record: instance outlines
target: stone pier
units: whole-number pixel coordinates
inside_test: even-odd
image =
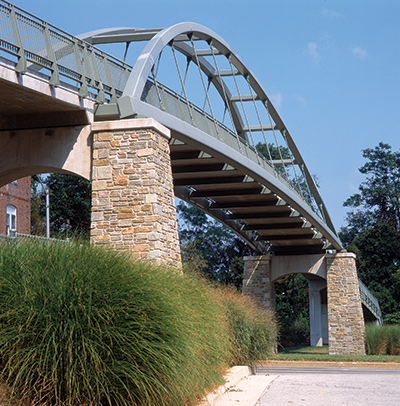
[[[271,270],[271,256],[246,256],[244,259],[243,293],[243,294],[252,297],[258,305],[266,311],[271,311],[275,310],[275,305],[274,282],[272,281]]]
[[[336,254],[277,256],[264,256],[244,257],[244,264],[243,294],[253,297],[258,304],[266,310],[275,310],[274,282],[283,276],[295,273],[303,273],[309,280],[310,312],[310,345],[321,345],[328,341],[330,354],[365,354],[364,333],[364,322],[355,261],[355,255],[351,253],[340,253]],[[327,285],[327,304],[326,306],[325,293],[321,294]]]
[[[329,350],[330,354],[365,354],[365,342],[364,321],[356,267],[356,255],[351,253],[326,254],[327,274],[328,314],[329,336]]]
[[[92,175],[92,217],[91,240],[96,244],[106,244],[115,248],[130,251],[142,258],[151,259],[157,262],[165,262],[175,266],[181,266],[180,253],[169,148],[170,131],[155,120],[151,119],[134,119],[92,123],[93,140]]]

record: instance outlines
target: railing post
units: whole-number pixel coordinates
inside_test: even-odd
[[[79,95],[83,97],[87,97],[88,93],[88,89],[85,72],[85,68],[83,64],[82,60],[80,56],[78,40],[74,37],[73,44],[74,54],[78,72],[80,74],[81,78],[81,86],[79,91]]]
[[[116,92],[113,84],[111,72],[109,67],[107,57],[105,53],[103,51],[102,56],[102,60],[106,77],[108,83],[107,84],[111,89],[111,94],[110,101],[111,103],[115,103],[117,101]]]
[[[44,31],[44,35],[47,53],[47,59],[50,60],[51,64],[52,64],[51,69],[52,73],[51,77],[49,81],[52,85],[57,86],[59,85],[60,81],[58,69],[56,56],[51,42],[50,31],[49,31],[47,22],[43,22]]]
[[[105,101],[105,94],[104,89],[100,75],[96,60],[96,57],[94,49],[90,49],[91,54],[91,58],[95,82],[94,84],[98,86],[95,87],[98,89],[97,101],[100,103],[104,103]],[[98,85],[95,83],[98,82]]]
[[[10,4],[10,17],[14,39],[15,42],[18,48],[18,62],[16,68],[16,70],[24,74],[27,70],[27,65],[24,47],[20,36],[17,18],[15,10],[14,5]]]

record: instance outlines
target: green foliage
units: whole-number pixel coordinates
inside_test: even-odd
[[[348,362],[396,362],[400,364],[400,356],[380,355],[333,355],[328,353],[328,346],[318,347],[312,347],[303,345],[283,349],[279,351],[279,353],[271,358],[281,360],[304,361],[325,361]]]
[[[197,404],[200,398],[223,381],[223,374],[227,365],[239,363],[253,364],[269,355],[276,346],[276,326],[272,316],[264,313],[251,301],[230,289],[212,288],[208,283],[173,269],[133,260],[126,254],[84,244],[31,241],[5,242],[0,248],[0,379],[10,385],[14,394],[27,399],[31,404],[66,405],[135,405],[186,406]]]
[[[350,212],[347,218],[348,226],[342,231],[342,235],[344,243],[349,244],[356,235],[376,223],[386,223],[392,226],[396,230],[400,230],[400,152],[392,152],[391,147],[387,144],[381,142],[374,148],[367,148],[362,151],[363,157],[369,160],[359,169],[362,174],[368,175],[366,181],[362,182],[359,187],[359,193],[353,195],[344,202],[345,206],[357,208],[359,211]]]
[[[21,242],[3,244],[0,253],[0,356],[1,378],[11,384],[14,392],[30,399],[33,404],[45,403],[51,405],[188,405],[194,403],[211,388],[222,381],[222,374],[229,358],[228,332],[222,307],[206,284],[173,270],[133,261],[124,254],[97,248],[88,245]]]
[[[293,321],[282,325],[279,334],[279,345],[284,348],[289,347],[300,344],[308,343],[310,340],[310,333],[309,320],[303,316],[299,316]]]
[[[357,256],[357,268],[360,279],[365,283],[368,288],[378,299],[385,321],[389,320],[394,321],[391,315],[400,311],[399,300],[400,302],[400,281],[396,277],[400,264],[400,240],[398,235],[391,225],[384,223],[376,223],[376,224],[357,235],[352,244],[347,247],[349,251],[354,252]]]
[[[357,254],[357,267],[359,276],[373,294],[378,298],[385,322],[400,322],[400,281],[398,277],[400,266],[400,152],[393,152],[390,146],[381,142],[376,147],[363,150],[363,157],[368,160],[359,170],[368,177],[359,185],[359,193],[355,194],[345,201],[344,205],[353,207],[357,210],[349,212],[347,219],[347,226],[342,229],[339,235],[343,243],[347,245],[347,249]]]
[[[71,175],[53,173],[41,181],[50,189],[50,227],[52,236],[59,236],[62,238],[73,236],[77,236],[81,238],[89,239],[90,229],[91,203],[91,186],[90,182],[83,178]],[[32,194],[35,198],[32,208],[34,214],[33,233],[43,235],[43,223],[45,215],[45,195],[33,177],[32,188]],[[37,203],[38,197],[40,200],[39,210],[41,221],[37,219],[38,215]]]
[[[41,206],[45,205],[43,192],[40,184],[38,180],[40,175],[36,175],[31,177],[31,234],[39,236],[46,236],[46,222],[45,218],[42,214],[42,212],[45,208],[41,210]]]
[[[385,325],[381,326],[374,324],[368,324],[365,329],[366,337],[366,348],[367,354],[380,355],[396,355],[396,356],[400,354],[400,325]]]
[[[177,210],[179,218],[179,231],[181,246],[182,261],[187,269],[197,270],[209,279],[226,285],[233,284],[240,290],[242,282],[243,267],[242,258],[250,253],[250,250],[245,243],[226,227],[209,217],[203,212],[195,207],[180,201],[177,206]]]
[[[309,306],[308,283],[307,279],[300,273],[295,275],[289,275],[282,278],[275,282],[276,313],[279,326],[280,326],[279,339],[280,345],[284,347],[303,343],[309,341]]]
[[[219,287],[216,291],[218,297],[226,311],[229,328],[232,353],[231,365],[247,365],[252,366],[261,360],[265,359],[275,351],[277,338],[277,328],[274,316],[273,314],[264,312],[249,298],[244,296],[235,290],[229,287],[223,288]]]
[[[386,350],[388,342],[387,340],[387,336],[384,329],[379,326],[375,324],[367,324],[365,327],[366,354],[378,355],[382,355],[386,354]]]

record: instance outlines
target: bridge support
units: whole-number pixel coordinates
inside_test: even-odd
[[[355,260],[356,256],[352,253],[340,253],[336,254],[327,254],[326,256],[328,295],[328,312],[329,334],[329,350],[330,354],[365,354],[365,344],[364,321]]]
[[[92,189],[92,216],[91,239],[96,244],[106,244],[115,248],[133,252],[142,258],[151,259],[177,266],[181,265],[180,253],[169,150],[170,131],[152,119],[132,119],[119,121],[97,122],[92,124],[93,140]]]
[[[328,344],[328,331],[327,308],[325,297],[326,295],[326,281],[310,279],[309,282],[309,306],[310,328],[310,346],[321,346],[324,344]]]
[[[303,273],[309,280],[310,314],[310,345],[321,345],[328,340],[330,354],[365,354],[364,335],[364,322],[355,261],[355,255],[351,253],[337,253],[339,254],[280,256],[263,256],[245,257],[243,287],[243,293],[254,298],[256,302],[266,310],[275,310],[274,282],[283,276],[295,273]],[[327,318],[325,301],[321,291],[327,286]]]
[[[244,259],[243,293],[243,294],[252,297],[258,305],[266,311],[275,311],[275,301],[274,282],[272,281],[271,268],[271,256],[246,256]]]

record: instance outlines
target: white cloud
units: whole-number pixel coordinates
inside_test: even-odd
[[[352,51],[353,55],[363,60],[367,58],[368,56],[368,51],[360,47],[356,46],[357,47],[353,47],[351,51]]]
[[[319,62],[320,57],[319,54],[318,45],[314,42],[309,42],[307,46],[307,52],[314,62]]]
[[[334,19],[340,19],[344,17],[342,14],[332,9],[323,9],[321,12],[321,14],[322,16],[333,20]]]
[[[307,105],[307,102],[305,98],[299,94],[295,93],[293,95],[292,93],[292,98],[304,107]]]
[[[271,98],[272,103],[276,109],[279,109],[282,105],[282,96],[280,92],[278,92],[270,95],[270,100]]]

